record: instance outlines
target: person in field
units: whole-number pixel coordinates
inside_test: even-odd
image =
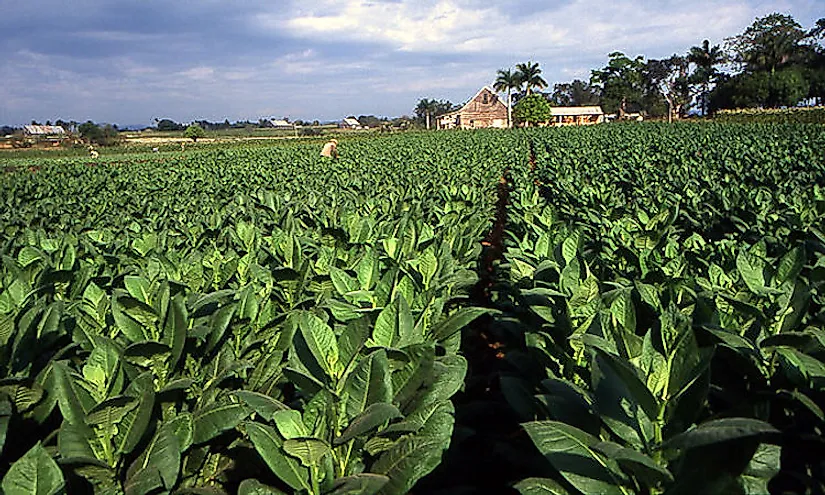
[[[338,155],[337,145],[339,140],[335,139],[331,139],[324,145],[321,151],[320,156],[334,159],[337,159]]]

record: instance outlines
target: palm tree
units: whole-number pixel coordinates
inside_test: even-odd
[[[517,74],[521,83],[526,85],[526,90],[528,97],[531,93],[532,88],[545,88],[549,85],[540,75],[542,71],[539,66],[539,64],[529,61],[526,63],[516,64]]]
[[[725,61],[725,57],[724,52],[719,45],[711,46],[708,40],[704,40],[701,47],[697,46],[690,48],[687,56],[688,62],[695,64],[696,68],[690,78],[690,82],[701,85],[700,99],[702,107],[702,114],[706,116],[707,110],[709,88],[710,84],[716,80],[719,75],[719,71],[715,67]]]
[[[437,111],[437,101],[432,99],[423,98],[419,101],[417,107],[416,105],[415,113],[420,116],[422,115],[425,116],[426,122],[426,129],[430,131],[430,119],[431,115]]]
[[[522,84],[519,72],[513,72],[509,69],[505,70],[501,69],[497,73],[497,78],[494,84],[494,90],[507,93],[508,124],[508,128],[512,128],[512,103],[511,96],[512,90],[519,91]]]

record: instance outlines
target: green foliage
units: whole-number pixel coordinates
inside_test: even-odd
[[[750,109],[722,110],[717,112],[714,117],[715,121],[730,123],[750,123],[801,124],[805,123],[818,124],[825,124],[825,107],[793,107],[784,109]]]
[[[548,121],[551,115],[550,105],[543,95],[533,94],[520,99],[513,109],[513,113],[516,121],[530,125],[536,125]]]
[[[508,482],[522,493],[747,493],[820,491],[825,360],[823,299],[825,252],[824,131],[817,125],[722,125],[707,123],[410,135],[347,142],[348,156],[332,164],[321,160],[314,144],[208,150],[185,154],[171,168],[164,157],[139,156],[126,163],[63,160],[47,163],[36,173],[10,172],[0,190],[0,258],[0,442],[5,493],[57,493],[70,487],[105,493],[407,493],[460,473],[461,451],[494,436],[496,451],[519,466]],[[489,307],[477,307],[469,296],[495,209],[504,168],[512,179],[501,259],[492,266]],[[481,375],[468,325],[513,339],[497,358],[502,374],[492,381]],[[485,415],[509,406],[517,431],[505,434]],[[504,398],[498,403],[472,395],[478,388]]]
[[[601,96],[601,104],[605,112],[622,114],[631,111],[638,111],[642,101],[644,90],[643,84],[644,80],[643,71],[644,65],[644,57],[638,56],[634,59],[629,58],[621,52],[612,52],[607,66],[599,70],[591,71],[590,84],[600,89]]]
[[[184,132],[184,136],[193,140],[193,142],[197,142],[197,139],[205,137],[206,134],[203,128],[198,125],[193,123],[186,128]]]
[[[516,486],[523,493],[758,493],[823,489],[825,479],[813,467],[820,461],[808,439],[820,428],[825,350],[821,340],[823,315],[819,292],[825,239],[819,229],[824,214],[822,188],[810,186],[825,174],[825,163],[815,150],[825,137],[817,126],[649,125],[531,132],[537,165],[514,176],[520,193],[509,214],[509,240],[503,266],[499,325],[519,325],[527,348],[507,355],[510,370],[502,377],[502,390],[546,464]]]
[[[114,146],[120,143],[121,139],[116,128],[109,124],[104,125],[102,127],[90,121],[86,121],[88,122],[78,125],[78,131],[80,135],[86,142],[103,146]]]
[[[53,163],[36,174],[10,174],[1,195],[4,239],[0,251],[0,438],[9,471],[3,486],[37,480],[39,494],[61,489],[63,482],[103,492],[145,493],[211,489],[228,491],[245,478],[244,490],[273,493],[303,490],[309,493],[405,493],[438,465],[450,443],[454,423],[452,397],[462,386],[468,364],[457,354],[461,329],[481,313],[459,307],[476,278],[472,270],[482,248],[478,241],[492,215],[495,184],[502,164],[504,136],[489,134],[470,138],[437,136],[347,143],[353,157],[331,164],[321,162],[314,145],[204,151],[183,156],[179,167],[169,167],[162,157],[143,156],[122,167],[104,162],[89,168],[82,159]],[[392,146],[400,156],[430,156],[434,162],[388,163],[381,157]],[[52,442],[24,455],[41,438]],[[456,149],[466,158],[457,169]]]

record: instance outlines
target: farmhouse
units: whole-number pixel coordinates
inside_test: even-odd
[[[272,128],[282,130],[293,130],[295,126],[284,119],[271,119],[270,122]]]
[[[67,136],[63,127],[57,126],[35,125],[25,125],[23,131],[25,136],[39,140],[58,141],[66,138]]]
[[[461,129],[494,128],[507,128],[507,106],[501,102],[495,92],[490,87],[484,87],[459,110],[439,116],[437,122],[437,129],[450,129],[457,128]]]
[[[548,124],[552,126],[585,125],[589,125],[604,122],[605,118],[601,107],[597,106],[579,106],[577,107],[551,107],[551,118]]]
[[[343,128],[352,129],[362,129],[363,127],[357,119],[353,117],[348,117],[343,120],[339,127]]]

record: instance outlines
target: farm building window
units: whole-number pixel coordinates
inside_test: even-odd
[[[489,94],[485,93],[482,100],[483,104],[488,104],[488,95]]]

